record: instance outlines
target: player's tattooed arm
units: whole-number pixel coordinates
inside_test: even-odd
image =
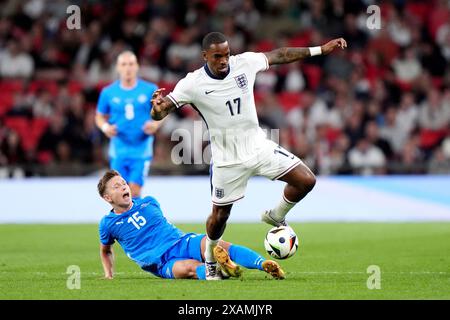
[[[311,56],[311,52],[310,48],[304,47],[282,47],[266,53],[265,54],[268,60],[269,65],[280,64],[284,64],[294,62]],[[331,52],[338,47],[343,49],[347,47],[346,41],[342,38],[338,38],[330,41],[320,47],[321,54],[325,55]]]
[[[269,65],[284,64],[289,63],[303,59],[310,56],[310,52],[308,48],[304,48],[302,47],[298,48],[292,47],[282,47],[269,52],[265,52],[266,57],[267,57]]]
[[[170,113],[176,109],[176,107],[173,101],[167,97],[162,97],[162,93],[165,89],[166,88],[161,88],[157,90],[156,90],[153,94],[151,102],[152,105],[151,114],[153,120],[161,120],[167,116]]]

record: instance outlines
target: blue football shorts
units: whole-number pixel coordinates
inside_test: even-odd
[[[152,273],[162,278],[174,279],[174,276],[172,270],[175,262],[181,260],[194,259],[203,262],[201,251],[201,242],[205,234],[187,233],[173,246],[162,256],[162,261]]]
[[[127,183],[134,183],[140,186],[144,185],[145,178],[148,176],[150,167],[151,161],[150,159],[129,159],[117,158],[113,158],[109,160],[111,169],[116,170],[120,173]]]

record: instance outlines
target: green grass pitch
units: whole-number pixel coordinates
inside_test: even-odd
[[[299,251],[292,258],[279,261],[286,272],[287,279],[280,281],[272,279],[262,272],[255,270],[246,270],[242,280],[236,279],[211,282],[191,280],[163,280],[143,271],[125,256],[121,248],[115,243],[116,265],[116,275],[114,280],[104,280],[99,255],[97,225],[0,225],[0,299],[96,299],[229,300],[367,299],[450,299],[450,223],[303,223],[292,225],[300,239]],[[263,239],[268,226],[260,224],[229,224],[224,235],[225,240],[244,245],[264,254]],[[71,265],[79,266],[81,272],[80,289],[68,290],[67,285],[67,268]],[[380,267],[381,289],[368,289],[367,282],[371,274],[366,271],[371,264]],[[204,232],[204,224],[179,224],[183,231]]]

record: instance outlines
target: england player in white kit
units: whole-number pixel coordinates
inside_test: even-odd
[[[347,43],[341,38],[332,40],[321,47],[305,48],[282,48],[264,53],[246,52],[232,57],[225,35],[214,31],[203,38],[203,56],[206,63],[203,67],[192,72],[178,82],[173,91],[164,97],[162,95],[163,88],[155,91],[152,101],[152,116],[154,120],[161,120],[170,112],[187,104],[192,105],[201,115],[209,130],[212,155],[212,165],[211,176],[213,209],[207,220],[207,240],[205,254],[207,279],[214,280],[221,278],[212,252],[223,234],[233,203],[244,197],[249,177],[259,175],[274,180],[278,179],[287,182],[281,201],[276,207],[263,213],[262,220],[274,226],[286,225],[285,216],[291,208],[311,191],[315,184],[315,176],[300,159],[272,141],[268,139],[259,125],[254,101],[253,88],[257,73],[268,69],[270,65],[288,63],[319,54],[327,54],[338,47],[345,48]]]

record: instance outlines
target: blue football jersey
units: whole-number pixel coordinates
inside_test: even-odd
[[[178,242],[185,233],[178,229],[163,216],[160,206],[156,199],[148,196],[142,199],[133,200],[133,205],[130,210],[121,214],[117,214],[112,211],[107,215],[103,217],[99,225],[100,240],[103,245],[111,245],[117,240],[129,258],[133,260],[141,267],[161,263],[161,258],[165,252],[177,242]]]
[[[150,101],[153,93],[157,88],[155,84],[138,79],[135,87],[131,89],[126,89],[121,87],[119,79],[101,90],[97,106],[97,111],[102,114],[109,115],[109,123],[117,126],[118,134],[111,139],[109,149],[109,157],[114,158],[151,159],[153,152],[153,136],[146,135],[143,130],[143,126],[146,121],[151,120],[151,105]]]

